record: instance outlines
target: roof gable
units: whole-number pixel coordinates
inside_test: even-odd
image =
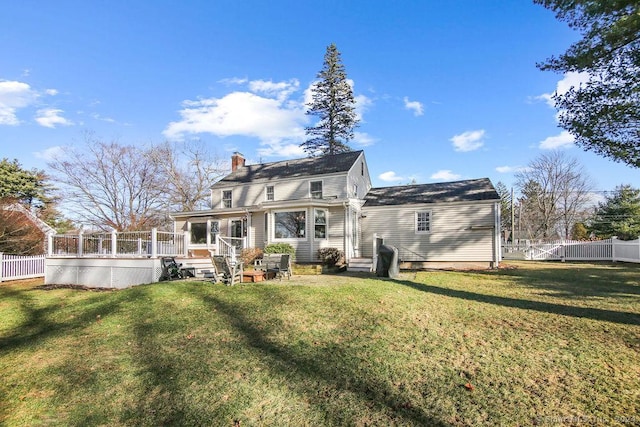
[[[235,171],[220,180],[215,185],[233,184],[254,182],[262,180],[271,180],[281,178],[296,178],[337,173],[347,173],[362,153],[364,151],[360,150],[336,154],[317,157],[311,157],[260,164],[256,164],[240,167]]]
[[[477,201],[486,200],[499,200],[499,196],[492,184],[488,178],[450,182],[374,188],[371,189],[365,198],[365,207],[380,206],[414,204],[425,204],[443,202]]]
[[[12,204],[0,206],[0,209],[8,211],[18,212],[23,215],[26,219],[36,226],[44,234],[56,234],[55,229],[50,226],[43,221],[19,203],[12,203]]]

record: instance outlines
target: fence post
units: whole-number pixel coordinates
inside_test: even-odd
[[[612,262],[616,262],[616,250],[615,252],[616,245],[616,241],[618,240],[617,236],[613,236],[611,237],[612,247]]]
[[[78,236],[78,257],[82,257],[83,255],[83,232],[81,231]]]
[[[4,253],[0,252],[0,282],[2,282],[3,276],[3,254]]]
[[[111,253],[111,257],[115,258],[117,255],[117,234],[116,230],[112,230],[111,235],[111,247],[112,245]]]
[[[158,250],[157,245],[157,228],[153,227],[151,231],[151,247],[152,245],[151,255],[152,259],[157,257]]]

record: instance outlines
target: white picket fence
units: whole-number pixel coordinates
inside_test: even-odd
[[[45,255],[28,256],[12,255],[4,254],[0,252],[0,282],[5,281],[40,277],[44,277],[45,271]]]
[[[525,258],[531,260],[555,260],[578,261],[619,261],[636,263],[640,263],[640,238],[632,241],[624,241],[614,238],[598,241],[581,241],[563,240],[551,242],[530,244],[525,251]]]

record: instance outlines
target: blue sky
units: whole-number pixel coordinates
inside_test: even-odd
[[[124,144],[149,144],[198,138],[227,160],[233,151],[241,151],[251,163],[303,156],[298,146],[304,139],[304,129],[313,118],[304,114],[304,104],[330,42],[337,45],[356,95],[361,122],[351,148],[365,150],[374,186],[397,185],[415,180],[419,183],[486,177],[512,185],[514,172],[550,149],[565,150],[583,164],[600,190],[610,190],[622,183],[640,187],[639,171],[583,151],[557,126],[555,110],[549,104],[549,95],[579,82],[582,76],[538,71],[534,63],[564,51],[578,36],[550,12],[528,0],[354,1],[63,1],[23,1],[6,3],[0,16],[0,157],[16,158],[25,168],[46,168],[47,158],[71,145],[82,146],[86,130],[105,140],[118,140]]]

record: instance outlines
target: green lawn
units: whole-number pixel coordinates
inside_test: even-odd
[[[397,281],[350,275],[295,276],[290,280],[227,287],[199,282],[175,282],[140,286],[122,291],[48,290],[29,282],[0,284],[0,425],[242,425],[312,426],[329,425],[511,425],[640,424],[640,266],[624,264],[509,263],[500,271],[403,273]]]

